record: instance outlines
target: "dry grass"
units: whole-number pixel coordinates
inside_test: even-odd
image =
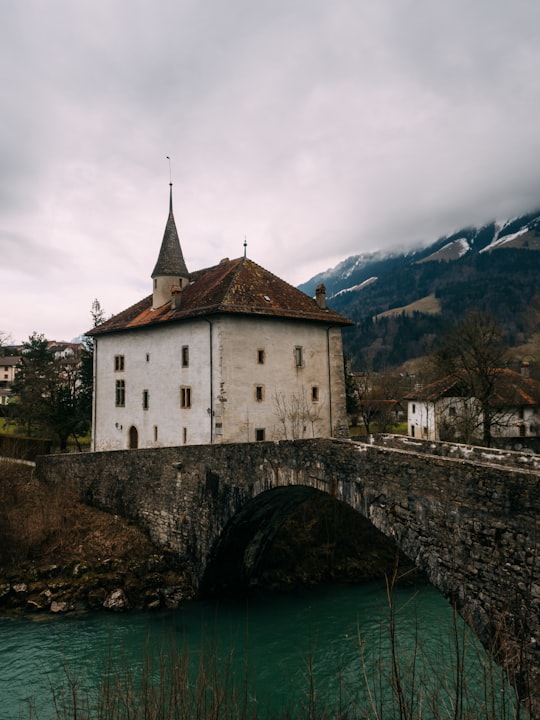
[[[124,519],[89,507],[79,502],[75,495],[58,486],[50,487],[35,478],[32,467],[6,462],[0,462],[0,566],[4,568],[23,565],[29,562],[52,562],[65,565],[73,560],[94,562],[110,557],[121,559],[139,560],[151,554],[155,549],[142,531]]]
[[[404,314],[410,317],[415,312],[420,312],[426,314],[439,314],[441,310],[440,302],[433,293],[409,304],[398,308],[393,308],[374,317],[378,319],[385,317],[398,316]]]

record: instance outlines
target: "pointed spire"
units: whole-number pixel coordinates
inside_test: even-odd
[[[174,219],[172,203],[172,181],[170,187],[169,213],[158,258],[151,276],[153,280],[153,308],[158,308],[171,301],[173,288],[178,288],[182,289],[189,284],[189,273],[183,257],[178,234]]]
[[[170,183],[170,197],[169,214],[158,258],[151,276],[153,278],[164,276],[177,276],[180,278],[189,278],[189,273],[183,257],[178,234],[174,219],[172,203],[172,183]]]

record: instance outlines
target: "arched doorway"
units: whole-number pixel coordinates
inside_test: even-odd
[[[129,449],[137,449],[138,447],[138,432],[136,427],[135,426],[131,426],[129,430]]]

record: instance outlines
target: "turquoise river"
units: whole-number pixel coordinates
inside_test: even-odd
[[[287,709],[292,717],[316,717],[310,710],[310,698],[331,717],[337,717],[336,709],[347,710],[347,718],[376,717],[387,718],[400,717],[392,694],[389,607],[384,582],[358,585],[330,585],[298,592],[261,597],[247,601],[187,602],[179,610],[156,613],[92,614],[67,617],[0,618],[0,720],[60,718],[52,700],[68,702],[62,691],[69,687],[68,674],[80,697],[91,705],[93,696],[103,677],[116,673],[140,678],[144,662],[150,662],[150,677],[160,677],[151,659],[162,653],[167,662],[175,649],[193,661],[189,672],[196,676],[198,666],[217,668],[238,686],[247,686],[244,698],[259,719],[280,717]],[[500,669],[491,666],[472,634],[454,615],[450,606],[430,585],[421,584],[414,588],[397,589],[394,600],[396,633],[394,644],[400,673],[418,718],[455,717],[456,701],[473,713],[467,717],[504,718],[513,716],[511,691],[502,685]],[[456,678],[464,683],[463,693],[456,695]]]

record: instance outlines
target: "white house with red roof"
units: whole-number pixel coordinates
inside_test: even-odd
[[[483,434],[483,417],[479,400],[471,396],[467,386],[458,374],[445,377],[411,393],[405,398],[408,402],[408,436],[429,440],[439,440],[469,442],[480,442]],[[490,401],[493,423],[491,429],[491,438],[494,446],[509,447],[526,446],[527,441],[535,440],[540,437],[540,384],[528,376],[528,367],[525,363],[520,373],[504,368],[493,368],[493,393]]]
[[[156,266],[152,273],[152,294],[87,333],[94,339],[93,450],[102,450],[219,443],[266,441],[312,437],[348,437],[341,329],[353,323],[327,307],[324,286],[320,286],[314,300],[244,256],[233,260],[225,259],[212,267],[190,273],[185,264],[173,215],[172,185],[169,214]]]

